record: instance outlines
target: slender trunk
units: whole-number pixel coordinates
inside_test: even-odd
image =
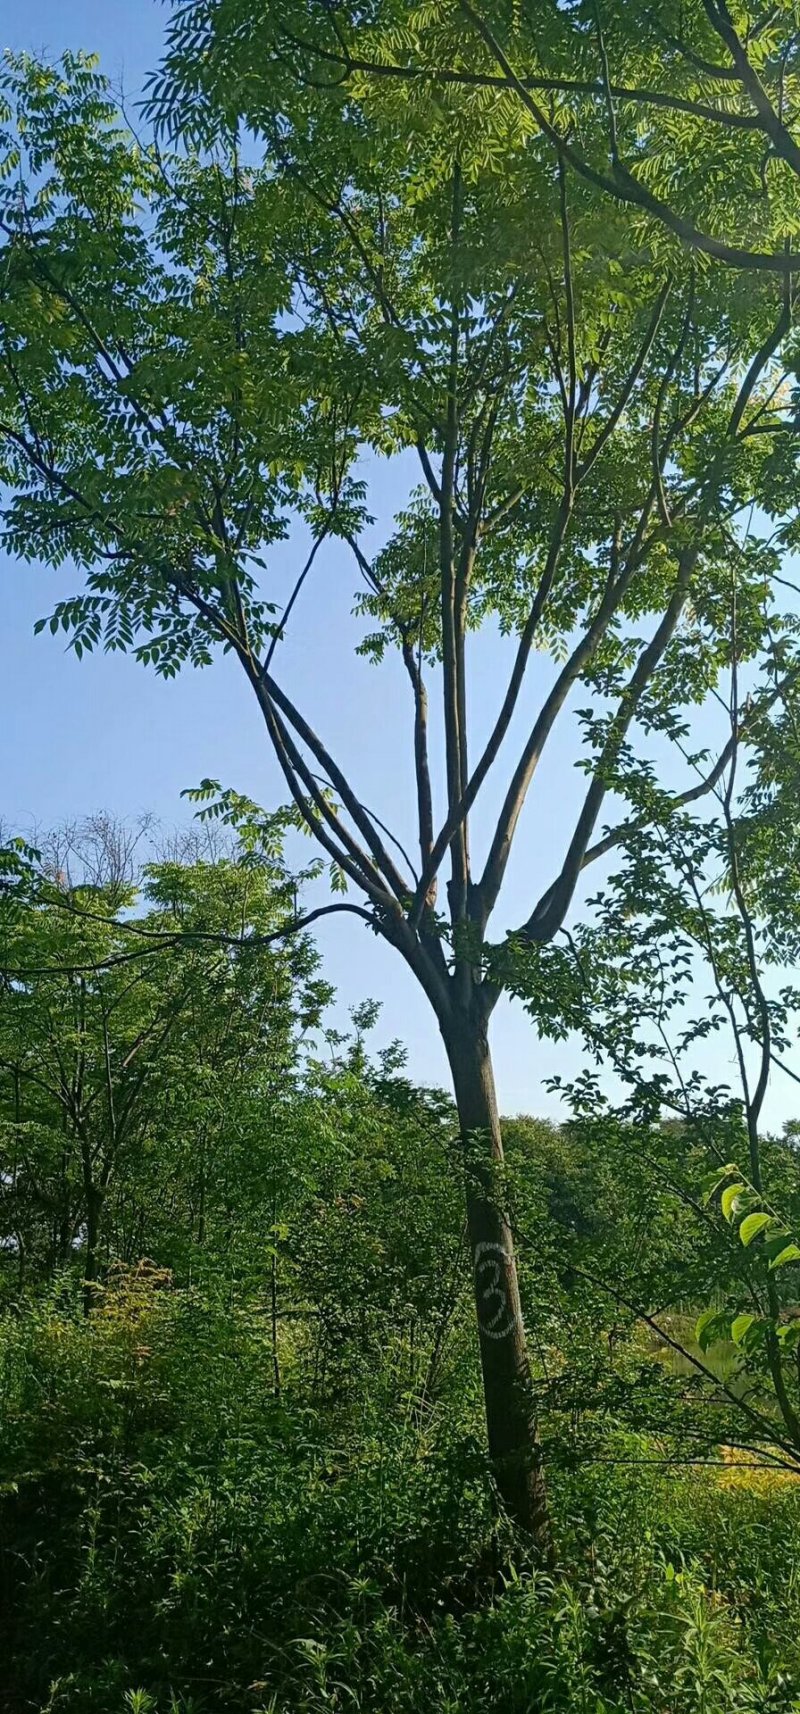
[[[511,1518],[532,1537],[543,1560],[552,1561],[553,1542],[511,1229],[497,1195],[495,1180],[504,1157],[491,1058],[485,1026],[459,1009],[444,1034],[467,1161],[466,1211],[473,1266],[473,1281],[478,1330],[489,1450],[498,1491]]]
[[[201,1133],[200,1146],[200,1175],[197,1243],[201,1246],[205,1245],[206,1229],[206,1136],[205,1130]]]
[[[88,1317],[94,1305],[99,1268],[99,1254],[103,1200],[103,1192],[93,1187],[87,1194],[86,1239],[86,1247],[84,1269],[84,1314]]]
[[[64,1139],[61,1150],[60,1167],[61,1216],[54,1250],[56,1267],[63,1268],[69,1259],[73,1234],[74,1212],[71,1206],[69,1179],[69,1146],[70,1142],[67,1115],[63,1111],[62,1124]]]
[[[270,1277],[271,1319],[271,1334],[274,1387],[276,1397],[280,1397],[281,1387],[281,1380],[278,1343],[277,1273],[277,1210],[276,1197],[273,1190],[272,1205],[272,1247]]]

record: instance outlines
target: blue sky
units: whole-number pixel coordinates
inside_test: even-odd
[[[58,638],[33,636],[33,622],[79,581],[69,567],[56,573],[0,559],[0,619],[4,665],[0,681],[0,816],[24,831],[102,808],[125,817],[152,811],[168,826],[189,816],[180,791],[209,775],[272,806],[285,796],[251,696],[232,663],[221,658],[210,671],[189,671],[167,685],[125,657],[96,655],[79,663]],[[357,632],[351,613],[355,576],[343,549],[321,553],[303,601],[301,623],[283,651],[283,679],[341,760],[354,770],[361,798],[407,836],[412,802],[410,723],[400,736],[397,708],[407,709],[408,688],[400,668],[393,664],[376,671],[352,655]],[[96,51],[106,72],[132,103],[158,59],[167,7],[145,0],[13,0],[3,26],[2,45],[57,56],[66,46]],[[342,1011],[369,995],[383,1000],[380,1040],[399,1036],[408,1046],[412,1075],[429,1082],[446,1080],[445,1059],[427,1005],[399,959],[352,919],[342,918],[322,927],[318,936],[328,975],[338,988]],[[574,732],[558,734],[541,770],[509,873],[504,912],[497,930],[523,919],[551,874],[546,855],[567,840],[584,778],[574,770]],[[539,1044],[520,1010],[505,1005],[496,1012],[493,1035],[500,1099],[504,1110],[557,1111],[542,1082],[555,1071],[567,1076],[576,1066],[576,1049]],[[501,694],[507,656],[500,639],[486,633],[473,645],[472,668],[478,727],[488,725]],[[407,471],[386,465],[369,470],[378,537],[405,496]],[[269,572],[286,591],[303,544],[289,542]],[[536,702],[544,666],[534,661],[522,721]],[[790,1115],[793,1101],[782,1090],[773,1104],[773,1119]],[[714,1075],[730,1075],[726,1046]],[[346,662],[345,688],[329,667]]]

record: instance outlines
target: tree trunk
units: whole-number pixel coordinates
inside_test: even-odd
[[[104,1198],[102,1191],[92,1188],[87,1195],[86,1236],[86,1246],[84,1268],[84,1292],[83,1303],[85,1316],[90,1316],[96,1297],[96,1286],[99,1270],[99,1254],[102,1212]]]
[[[553,1561],[553,1543],[511,1229],[498,1197],[495,1180],[504,1158],[491,1057],[485,1025],[458,1011],[444,1034],[465,1150],[467,1221],[471,1250],[489,1452],[499,1493],[511,1519],[531,1536],[544,1561]]]

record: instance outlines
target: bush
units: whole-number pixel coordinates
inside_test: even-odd
[[[0,1373],[6,1433],[2,1456],[2,1707],[55,1714],[316,1714],[324,1710],[442,1714],[547,1714],[789,1714],[800,1707],[800,1598],[787,1568],[800,1534],[800,1490],[790,1482],[728,1481],[717,1473],[653,1471],[643,1442],[627,1441],[630,1462],[559,1475],[554,1494],[564,1561],[562,1575],[548,1579],[516,1555],[496,1516],[469,1393],[422,1414],[398,1391],[390,1409],[385,1373],[343,1414],[312,1407],[299,1381],[275,1397],[266,1317],[258,1305],[238,1306],[174,1286],[163,1270],[118,1270],[88,1321],[57,1291],[19,1319],[0,1323]]]

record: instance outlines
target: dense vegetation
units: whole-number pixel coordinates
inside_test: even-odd
[[[166,678],[227,658],[246,683],[282,806],[268,813],[225,781],[196,786],[197,830],[162,845],[98,815],[30,845],[9,833],[0,846],[0,1697],[14,1714],[427,1708],[653,1714],[800,1709],[797,1547],[800,1540],[800,1188],[796,1125],[768,1134],[770,1088],[798,1075],[800,616],[791,560],[798,541],[799,42],[793,0],[771,6],[688,0],[653,9],[606,0],[476,9],[470,1],[188,0],[171,8],[164,60],[132,130],[93,60],[5,57],[0,90],[0,474],[5,547],[75,580],[46,623],[77,653],[126,651]],[[399,1047],[373,1051],[371,1001],[337,1034],[312,929],[322,914],[381,938],[417,980],[448,1059],[450,1091],[416,1088]],[[384,767],[379,802],[316,721],[314,693],[290,648],[315,581],[348,563],[342,593],[354,648],[385,676],[385,721],[363,736]],[[489,1026],[503,994],[528,1009],[532,1043],[548,1034],[575,1045],[560,1126],[499,1115]],[[508,872],[524,825],[548,879],[512,923]],[[351,694],[346,617],[323,663],[340,699]],[[489,687],[475,670],[475,631],[488,631],[504,669]]]
[[[194,839],[132,880],[108,862],[125,841],[95,820],[7,884],[4,959],[12,970],[0,1015],[2,1163],[0,1286],[2,1704],[12,1710],[367,1709],[794,1709],[800,1680],[792,1545],[800,1528],[800,1491],[783,1457],[767,1378],[730,1342],[715,1348],[715,1371],[730,1393],[693,1371],[695,1316],[705,1303],[732,1304],[751,1281],[736,1234],[701,1207],[700,1186],[715,1140],[680,1123],[578,1118],[564,1128],[525,1118],[505,1122],[508,1182],[557,1530],[558,1568],[542,1572],[500,1511],[483,1440],[462,1213],[465,1163],[451,1101],[408,1082],[400,1048],[370,1054],[375,1007],[363,1006],[345,1036],[329,1028],[327,989],[307,938],[258,945],[293,891],[269,827],[271,853],[210,850]],[[800,1175],[790,1137],[764,1144],[766,1172],[783,1210],[800,1216]],[[739,1411],[743,1391],[774,1420],[774,1441]]]

